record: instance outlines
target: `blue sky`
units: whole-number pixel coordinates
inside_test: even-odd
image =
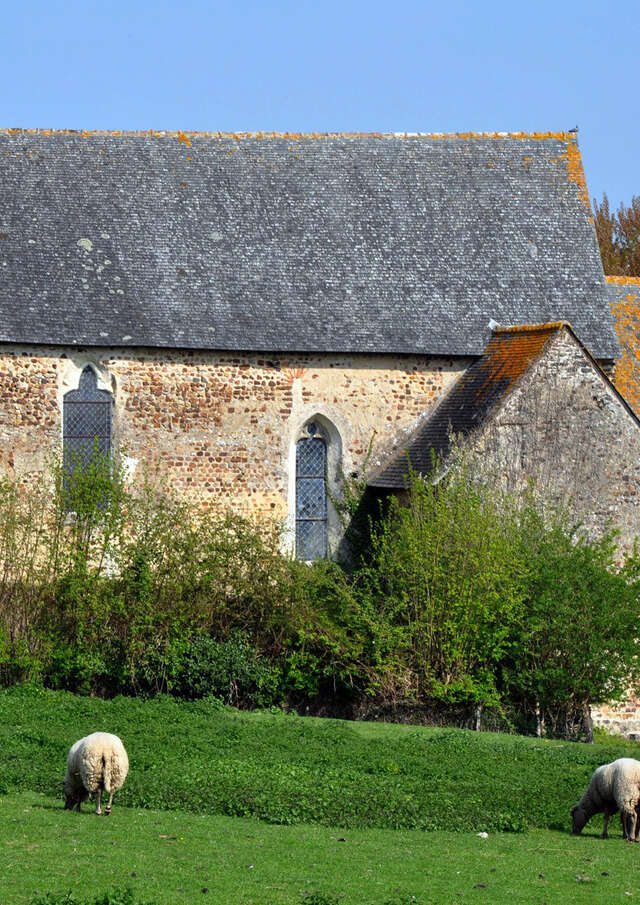
[[[0,24],[1,126],[95,129],[135,129],[325,131],[555,131],[580,126],[579,138],[591,196],[599,199],[606,190],[614,206],[640,193],[640,63],[640,4],[636,1],[582,2],[491,3],[354,0],[273,0],[269,2],[185,0],[181,2],[34,0],[28,4],[4,4]]]

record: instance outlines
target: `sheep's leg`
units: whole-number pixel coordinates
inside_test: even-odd
[[[604,811],[603,830],[600,838],[607,839],[609,834],[607,832],[609,820],[611,815],[609,811],[605,809]]]
[[[108,800],[107,804],[105,808],[105,815],[110,815],[112,806],[113,792],[114,791],[110,791]]]
[[[98,788],[96,796],[96,804],[95,815],[101,815],[102,811],[101,812],[101,807],[102,789]]]
[[[625,809],[622,814],[624,833],[624,837],[627,841],[632,842],[634,841],[635,831],[635,809],[632,813]]]

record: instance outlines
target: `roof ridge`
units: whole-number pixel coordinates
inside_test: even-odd
[[[409,131],[385,132],[340,131],[334,132],[283,132],[263,130],[253,131],[145,130],[101,130],[30,128],[16,128],[6,127],[0,129],[0,134],[11,135],[78,135],[83,138],[91,136],[107,136],[177,138],[181,140],[185,138],[252,139],[278,138],[290,140],[349,138],[368,138],[387,139],[410,138],[471,140],[480,139],[527,139],[536,140],[555,139],[577,144],[576,134],[564,131],[507,132],[503,131],[467,132],[431,132]]]
[[[522,333],[539,332],[553,330],[558,330],[562,328],[567,327],[573,331],[573,327],[569,321],[562,320],[535,324],[527,324],[504,326],[498,325],[491,331],[496,334],[513,333]]]

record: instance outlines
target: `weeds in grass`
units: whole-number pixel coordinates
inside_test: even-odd
[[[78,899],[70,892],[60,895],[48,894],[33,899],[30,905],[155,905],[155,903],[148,900],[141,900],[130,888],[119,890],[108,891],[87,899]]]
[[[139,899],[130,889],[106,891],[94,898],[80,900],[70,892],[60,895],[49,894],[35,898],[31,901],[30,905],[154,905],[152,901]],[[300,905],[348,905],[343,898],[320,892],[315,892],[304,895],[300,900]],[[421,905],[420,901],[413,895],[400,895],[384,900],[383,905]]]
[[[314,892],[305,895],[301,900],[301,905],[341,905],[341,901],[337,897],[324,893]]]
[[[521,832],[530,827],[553,828],[569,832],[569,809],[578,801],[596,766],[625,754],[636,756],[638,744],[602,741],[589,746],[488,733],[324,720],[267,712],[248,713],[221,706],[215,699],[181,703],[167,696],[144,701],[123,697],[107,701],[20,685],[0,692],[0,795],[21,789],[57,795],[69,748],[76,739],[98,729],[115,732],[123,739],[131,762],[130,774],[117,796],[112,821],[117,821],[119,806],[256,818],[272,824],[294,825],[304,823],[351,828],[379,827],[470,832]],[[78,815],[67,814],[71,825]]]

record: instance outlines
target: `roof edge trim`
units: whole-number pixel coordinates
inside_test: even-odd
[[[544,140],[553,139],[577,144],[576,133],[560,131],[511,132],[490,131],[482,132],[431,132],[409,131],[387,132],[313,132],[241,131],[237,132],[221,131],[157,130],[99,130],[36,128],[5,127],[0,129],[0,134],[11,135],[77,135],[83,138],[95,136],[176,138],[182,141],[194,138],[243,139],[266,139],[275,138],[293,140],[352,138],[375,139],[404,139],[421,138],[438,140],[445,139],[471,140],[476,139],[503,139]]]

